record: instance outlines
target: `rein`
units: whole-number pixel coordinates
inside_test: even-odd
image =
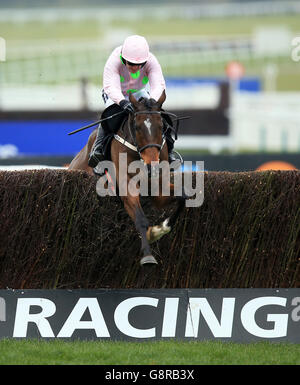
[[[177,140],[177,134],[180,120],[188,119],[192,117],[190,116],[177,117],[174,113],[163,111],[141,111],[139,112],[134,113],[136,114],[141,113],[145,113],[152,114],[150,113],[163,114],[161,115],[166,114],[175,117],[174,121],[178,122],[177,123],[175,129],[167,123],[165,119],[164,120],[168,128],[172,130],[174,132],[175,136],[175,140]],[[124,111],[120,111],[108,117],[99,120],[95,122],[83,127],[68,133],[68,135],[72,135],[94,126],[104,121],[111,119],[116,116],[124,113]]]
[[[179,117],[173,113],[166,111],[154,111],[145,110],[141,111],[134,112],[134,116],[141,114],[157,114],[161,115],[167,130],[168,129],[174,132],[175,140],[177,140],[179,124],[180,121],[191,118],[191,116],[185,116]],[[141,159],[142,159],[141,153],[147,148],[151,147],[155,147],[159,149],[159,153],[161,151],[166,141],[165,133],[163,131],[162,135],[162,139],[163,139],[161,144],[154,143],[150,143],[140,148],[136,145],[130,143],[123,138],[116,134],[114,134],[114,138],[122,144],[134,151],[138,153]],[[95,122],[83,127],[68,133],[68,135],[72,135],[94,126],[104,121],[114,118],[114,117],[124,113],[124,111],[122,110],[108,117],[99,120]],[[173,121],[176,122],[176,127],[171,126],[163,116],[165,114],[174,117]],[[129,126],[130,134],[132,141],[136,144],[131,129],[130,124]]]

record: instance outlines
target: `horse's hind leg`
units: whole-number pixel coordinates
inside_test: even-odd
[[[124,206],[126,210],[134,222],[137,230],[141,236],[141,249],[143,256],[140,261],[140,265],[151,265],[158,264],[156,260],[152,255],[149,243],[147,239],[147,231],[149,227],[149,223],[144,213],[140,204],[139,197],[126,196],[122,198],[124,202]]]
[[[87,144],[86,144],[81,150],[74,158],[71,162],[68,168],[68,170],[83,170],[88,172],[89,174],[94,176],[93,170],[92,168],[88,166],[88,162],[89,154],[91,150],[93,144],[96,138],[96,130],[90,134]]]

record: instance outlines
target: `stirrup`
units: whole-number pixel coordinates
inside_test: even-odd
[[[171,163],[175,161],[179,161],[180,163],[178,164],[182,165],[183,163],[183,159],[181,155],[175,150],[173,149],[169,154],[168,159],[170,164]]]
[[[94,176],[95,175],[99,177],[103,176],[107,170],[108,169],[101,169],[101,172],[99,166],[100,161],[93,169]]]

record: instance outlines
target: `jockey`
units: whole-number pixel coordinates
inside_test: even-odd
[[[103,86],[102,95],[106,108],[113,104],[117,104],[121,109],[128,113],[134,112],[133,107],[129,100],[129,94],[132,93],[138,100],[141,96],[158,100],[162,93],[166,87],[160,64],[154,55],[149,51],[149,47],[145,37],[134,35],[126,38],[122,46],[115,48],[109,57],[105,65],[103,75]],[[97,136],[89,158],[89,166],[95,168],[100,161],[104,160],[103,149],[103,144],[106,133],[100,123],[98,129]],[[169,156],[169,161],[171,162],[176,159],[172,152],[174,141],[168,129],[167,131],[166,140],[168,146]]]

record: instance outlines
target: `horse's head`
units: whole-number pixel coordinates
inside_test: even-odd
[[[141,157],[146,164],[149,165],[153,162],[159,162],[162,149],[164,143],[163,140],[163,121],[160,113],[162,105],[167,97],[164,90],[162,94],[158,100],[141,98],[140,100],[136,100],[132,93],[129,98],[129,99],[133,106],[135,111],[130,123],[133,128],[133,134],[135,137],[135,141]]]

